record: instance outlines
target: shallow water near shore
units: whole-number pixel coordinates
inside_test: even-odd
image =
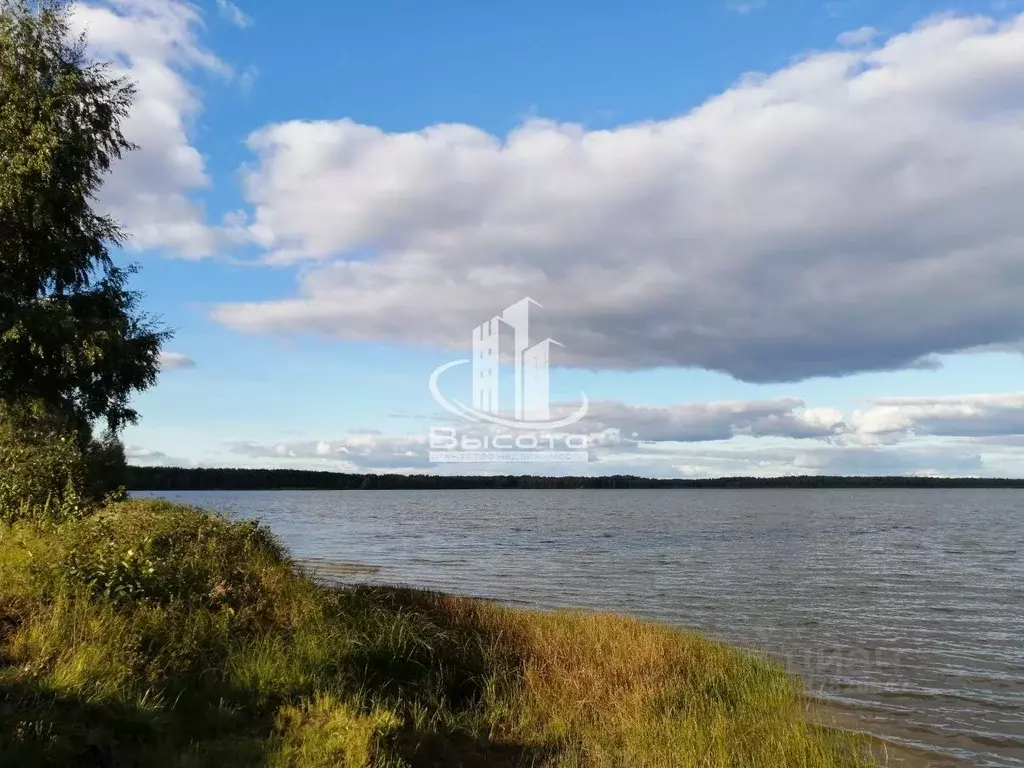
[[[524,491],[168,492],[149,494],[265,522],[312,572],[326,581],[403,584],[496,599],[533,607],[578,607],[623,612],[695,628],[776,656],[807,679],[810,691],[841,716],[842,725],[861,728],[922,755],[924,765],[1024,766],[1024,490],[681,490],[589,491]]]

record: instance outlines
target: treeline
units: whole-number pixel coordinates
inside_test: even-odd
[[[342,473],[286,469],[128,467],[127,490],[144,491],[183,490],[373,490],[527,489],[750,489],[793,488],[819,489],[834,488],[1024,488],[1024,479],[889,477],[804,476],[770,478],[740,477],[705,479],[656,479],[631,476],[575,477],[514,476],[458,476]]]

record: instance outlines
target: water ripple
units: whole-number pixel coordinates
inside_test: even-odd
[[[622,611],[696,628],[763,651],[805,677],[812,696],[855,714],[856,727],[916,750],[927,750],[936,765],[958,760],[992,768],[1024,768],[1024,514],[1024,492],[1011,490],[947,490],[774,491],[553,491],[180,493],[163,495],[267,522],[314,575],[333,581],[404,583],[545,608],[578,607]]]

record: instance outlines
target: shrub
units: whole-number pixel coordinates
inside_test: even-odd
[[[86,464],[87,482],[86,494],[90,500],[101,500],[118,501],[126,499],[127,464],[123,443],[113,435],[108,433],[99,438],[93,438],[86,447],[84,454]]]
[[[141,507],[151,511],[142,516],[132,513],[141,506],[136,502],[111,505],[104,511],[65,530],[64,554],[57,560],[55,572],[59,581],[73,588],[83,587],[95,596],[128,605],[140,601],[163,605],[173,602],[217,608],[260,610],[264,581],[274,569],[288,571],[288,563],[279,544],[267,530],[254,522],[230,522],[199,511],[156,502]]]
[[[14,406],[0,401],[0,521],[9,523],[21,518],[33,518],[57,522],[84,517],[94,502],[123,499],[127,467],[123,444],[110,433],[92,439],[88,428],[74,427],[69,419],[25,406]]]
[[[58,417],[0,403],[0,521],[8,523],[22,517],[39,517],[57,522],[83,516],[87,508],[86,492],[88,469],[77,435]]]

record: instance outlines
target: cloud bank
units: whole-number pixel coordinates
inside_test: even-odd
[[[430,463],[428,428],[414,434],[386,434],[371,431],[278,443],[236,442],[226,446],[231,456],[265,466],[290,466],[350,471],[455,473],[604,474],[626,473],[674,477],[701,477],[731,475],[764,476],[807,474],[1008,476],[1016,473],[1024,447],[1024,394],[982,394],[943,398],[890,398],[873,401],[868,408],[846,415],[833,408],[809,408],[797,398],[766,401],[679,404],[662,407],[638,407],[620,403],[595,403],[589,416],[575,428],[588,435],[590,463],[566,465],[447,465]],[[461,427],[460,433],[483,437],[476,427]]]
[[[753,382],[787,381],[929,364],[929,356],[1024,339],[1024,133],[1024,15],[1003,23],[983,18],[943,18],[872,46],[814,53],[771,75],[749,75],[727,92],[674,119],[591,131],[569,124],[531,119],[502,139],[470,125],[438,124],[412,133],[390,133],[348,120],[270,124],[248,138],[257,159],[243,181],[253,214],[246,233],[274,263],[308,262],[292,298],[220,305],[214,317],[234,329],[258,332],[316,332],[339,338],[462,348],[469,329],[526,294],[544,303],[548,332],[565,345],[565,364],[601,369],[640,369],[658,366],[705,368]]]

